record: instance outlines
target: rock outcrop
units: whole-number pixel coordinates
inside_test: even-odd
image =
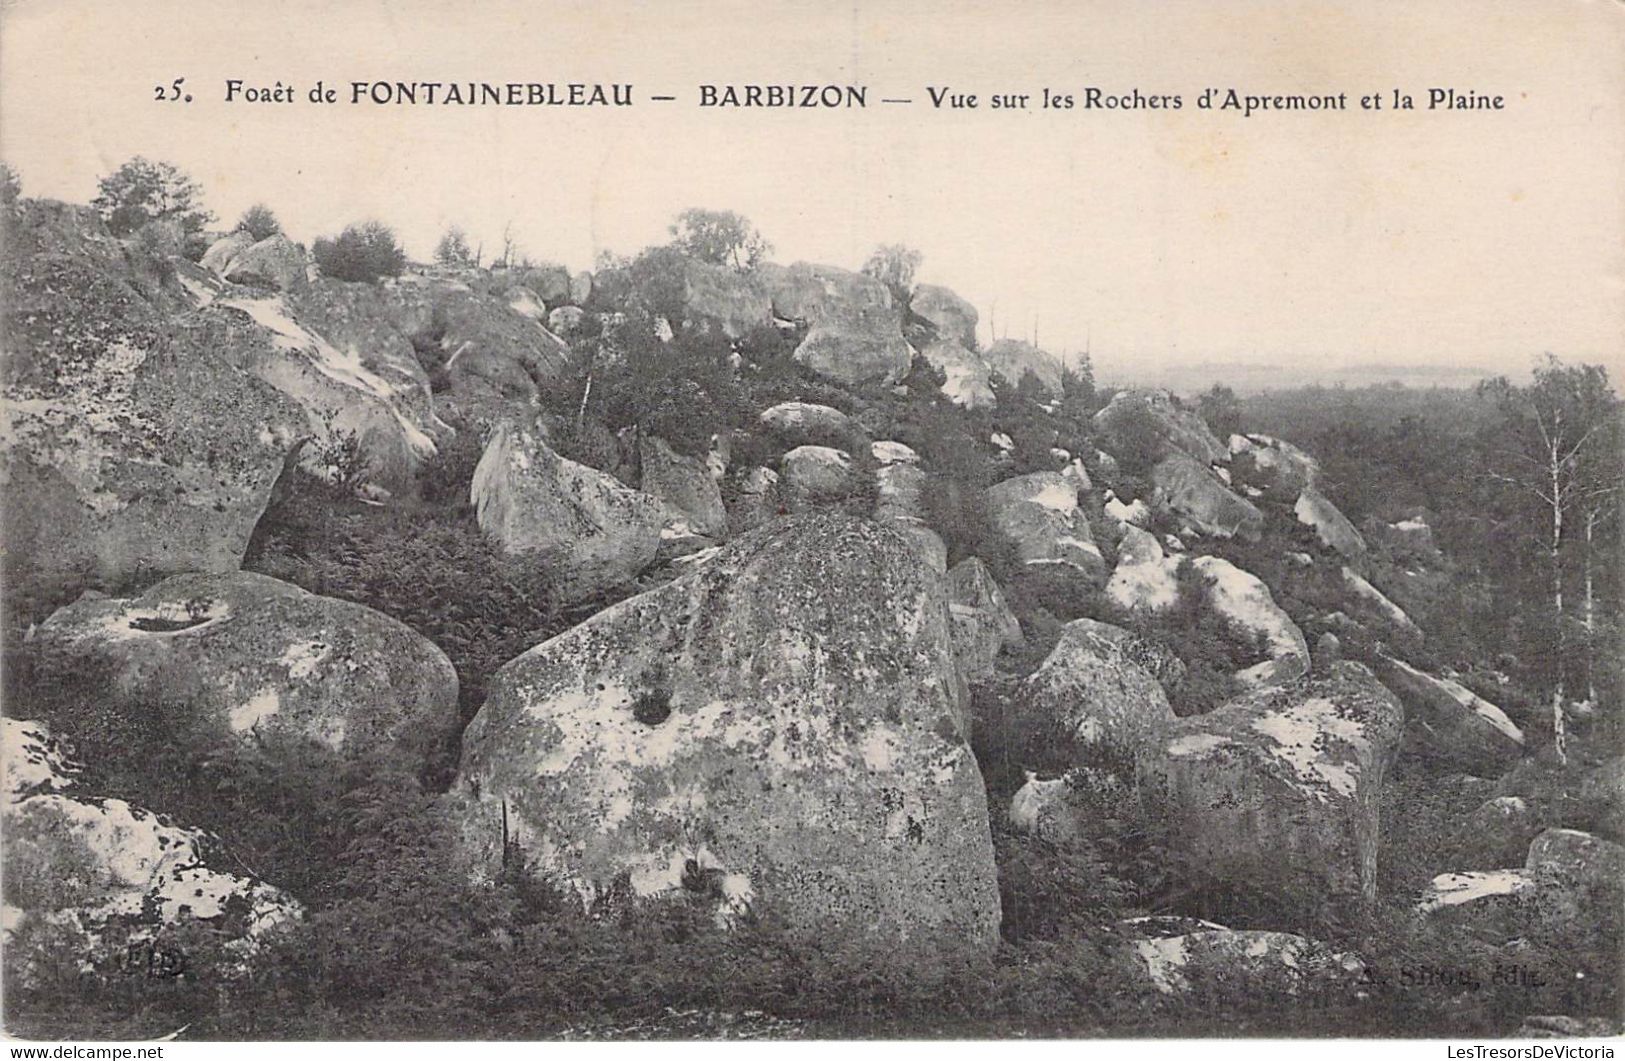
[[[225,953],[247,961],[264,941],[299,919],[300,909],[288,894],[232,870],[218,840],[197,830],[183,828],[126,801],[80,794],[75,766],[44,724],[4,718],[3,747],[6,772],[3,935],[8,971],[28,983],[49,966],[58,969],[64,961],[76,963],[81,972],[122,970],[157,975],[177,973],[185,956],[171,938],[172,930],[200,924],[225,942]]]
[[[786,453],[781,460],[780,477],[785,502],[791,512],[807,511],[844,501],[856,486],[856,476],[850,455],[844,451],[825,446],[803,445]]]
[[[1131,452],[1148,463],[1155,463],[1177,452],[1185,453],[1204,467],[1229,460],[1228,450],[1194,411],[1184,408],[1168,391],[1156,389],[1120,391],[1094,418],[1094,423],[1106,440],[1105,446],[1118,457]]]
[[[0,274],[5,361],[0,419],[0,483],[5,492],[3,573],[11,608],[38,616],[87,587],[114,587],[188,570],[225,571],[237,568],[287,454],[306,427],[305,412],[273,387],[239,368],[212,343],[206,329],[190,325],[191,298],[178,281],[159,282],[164,262],[144,260],[111,237],[93,210],[25,199],[9,222]]]
[[[948,288],[939,285],[921,284],[915,288],[909,302],[909,312],[929,323],[939,338],[964,346],[974,344],[979,318],[978,312],[972,304]]]
[[[992,374],[1000,376],[1011,386],[1018,385],[1026,373],[1031,372],[1054,396],[1061,396],[1063,366],[1055,356],[1021,340],[1001,339],[990,344],[981,355]]]
[[[773,312],[783,319],[807,323],[809,330],[794,354],[795,360],[816,372],[841,384],[893,383],[907,373],[913,355],[900,330],[898,315],[886,286],[870,277],[834,267],[799,262],[784,269],[766,272]]]
[[[509,423],[496,430],[474,472],[471,491],[481,529],[511,554],[527,555],[556,567],[562,600],[577,602],[630,580],[655,560],[666,510],[659,498],[626,487],[608,474],[561,457],[545,444],[537,430]]]
[[[1265,661],[1237,672],[1237,677],[1250,685],[1282,684],[1300,677],[1309,671],[1310,655],[1306,639],[1299,628],[1275,602],[1267,585],[1259,578],[1218,557],[1204,556],[1191,561],[1194,568],[1207,581],[1206,598],[1211,608],[1234,628],[1263,641],[1268,657]]]
[[[996,402],[990,379],[991,371],[984,359],[957,342],[939,338],[923,345],[919,351],[926,361],[945,375],[941,390],[954,404],[971,409],[992,408]]]
[[[754,327],[768,324],[772,313],[772,301],[767,287],[755,272],[744,272],[724,266],[687,258],[684,263],[684,307],[686,316],[693,321],[712,323],[731,339],[741,338]]]
[[[398,621],[358,604],[319,596],[267,576],[236,571],[225,575],[175,575],[134,598],[87,598],[60,610],[37,628],[32,643],[36,681],[68,694],[56,698],[48,721],[69,733],[82,732],[108,714],[132,724],[156,709],[176,755],[189,762],[256,755],[261,749],[324,749],[341,762],[390,761],[414,773],[442,754],[457,725],[458,680],[450,662],[433,644]]]
[[[1345,564],[1341,571],[1344,586],[1350,591],[1360,610],[1377,616],[1394,629],[1413,635],[1420,635],[1421,631],[1407,613],[1369,582]]]
[[[1067,623],[1050,655],[1020,686],[1019,694],[1034,717],[1052,724],[1056,733],[1067,737],[1087,756],[1093,754],[1131,766],[1136,758],[1155,745],[1176,719],[1160,684],[1139,662],[1150,654],[1138,637],[1121,628],[1086,618]]]
[[[1154,501],[1203,534],[1224,538],[1239,537],[1248,541],[1258,541],[1262,534],[1263,518],[1256,506],[1232,492],[1211,470],[1181,450],[1171,454],[1153,468],[1151,477],[1155,490]]]
[[[1109,598],[1124,608],[1155,613],[1171,608],[1177,602],[1179,590],[1177,579],[1178,558],[1168,558],[1155,535],[1131,524],[1125,524],[1118,546],[1118,562],[1104,590]]]
[[[1398,701],[1361,665],[1342,661],[1327,675],[1292,687],[1258,689],[1208,714],[1178,720],[1140,760],[1141,791],[1151,813],[1163,816],[1169,827],[1171,848],[1183,871],[1221,881],[1242,881],[1277,900],[1328,909],[1351,900],[1368,904],[1376,900],[1380,799],[1387,771],[1399,746],[1404,716]]]
[[[642,491],[666,502],[672,519],[685,523],[695,534],[715,539],[726,536],[728,523],[719,486],[706,459],[676,453],[663,439],[644,435],[639,442]]]
[[[1398,659],[1384,656],[1377,659],[1378,673],[1407,709],[1407,732],[1431,755],[1450,766],[1479,776],[1497,777],[1509,770],[1525,753],[1525,735],[1501,709],[1450,678],[1430,675]]]
[[[1230,435],[1229,448],[1233,473],[1245,483],[1261,491],[1263,495],[1277,500],[1288,501],[1314,488],[1319,475],[1319,466],[1315,459],[1291,443],[1264,434],[1238,435]]]
[[[565,885],[592,906],[625,889],[642,897],[704,896],[724,924],[748,909],[776,911],[792,931],[823,943],[847,941],[867,960],[922,960],[948,952],[986,952],[996,943],[999,910],[983,782],[964,735],[943,586],[900,537],[874,524],[831,513],[782,519],[736,541],[691,572],[648,593],[625,600],[510,662],[494,679],[489,699],[465,733],[458,788],[466,847],[479,872],[498,873],[506,849],[529,872]]]
[[[996,659],[1002,652],[1019,648],[1026,642],[1019,622],[1010,609],[998,584],[979,557],[969,557],[948,570],[946,580],[954,648],[961,672],[968,681],[982,680],[994,674]]]
[[[1299,523],[1311,528],[1324,546],[1334,550],[1346,559],[1355,560],[1365,555],[1368,547],[1358,531],[1336,506],[1312,487],[1305,487],[1299,495],[1294,507],[1294,513]]]
[[[986,496],[990,518],[998,531],[1014,546],[1021,561],[1029,567],[1057,566],[1070,569],[1092,581],[1104,576],[1104,560],[1093,540],[1086,515],[1079,506],[1076,486],[1059,472],[1037,472],[1012,478],[989,487]]]
[[[221,278],[232,283],[290,293],[306,285],[308,269],[305,250],[283,235],[278,234],[236,249],[216,271]],[[208,267],[207,254],[202,264]]]
[[[804,402],[792,401],[778,404],[764,411],[760,417],[760,422],[767,431],[783,444],[789,446],[815,445],[850,451],[859,444],[868,445],[868,440],[861,428],[845,414],[829,406]]]

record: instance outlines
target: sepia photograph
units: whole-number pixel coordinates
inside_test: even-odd
[[[1613,1057],[1625,950],[1625,4],[1615,0],[1175,0],[583,2],[579,0],[0,0],[0,892],[0,1030],[11,1043],[147,1043],[140,1053],[7,1056],[159,1058],[190,1043],[1089,1040],[1119,1057],[1151,1040],[1570,1040],[1557,1057]]]

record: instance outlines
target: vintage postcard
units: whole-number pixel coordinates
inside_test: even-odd
[[[1447,1039],[1471,1058],[1506,1040],[1574,1039],[1515,1057],[1612,1057],[1620,1033],[1625,864],[1625,526],[1625,5],[1613,0],[1185,0],[533,2],[518,0],[3,0],[0,4],[0,574],[3,578],[3,1031],[18,1042],[188,1041],[1096,1039]]]

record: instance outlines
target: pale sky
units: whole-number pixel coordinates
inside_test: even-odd
[[[878,242],[904,242],[924,252],[922,279],[952,286],[1007,332],[1056,350],[1092,347],[1098,371],[1218,360],[1332,370],[1348,364],[1468,364],[1517,374],[1544,350],[1625,373],[1625,3],[1615,0],[1380,2],[1099,2],[597,3],[47,0],[0,0],[0,155],[21,173],[25,194],[88,201],[98,178],[135,153],[173,162],[197,178],[223,221],[264,200],[301,241],[369,216],[391,223],[419,258],[453,222],[494,248],[508,222],[530,255],[585,268],[602,248],[626,253],[665,239],[670,218],[688,205],[732,209],[748,215],[776,246],[775,258],[857,267]],[[225,105],[225,79],[308,88],[363,79],[632,82],[637,105],[619,109]],[[700,83],[867,83],[871,106],[862,111],[706,110],[696,106]],[[1255,93],[1348,93],[1346,113],[1239,115],[1198,110],[1195,99],[1206,86]],[[926,86],[973,92],[1072,92],[1080,105],[1069,111],[933,111]],[[1081,94],[1087,87],[1183,96],[1180,111],[1083,111]],[[1426,111],[1430,86],[1506,96],[1502,112]],[[181,75],[194,103],[154,102],[154,87]],[[1410,114],[1388,110],[1395,87],[1417,98]],[[1382,93],[1383,111],[1361,112],[1360,95]],[[879,105],[879,97],[912,97],[913,106]]]

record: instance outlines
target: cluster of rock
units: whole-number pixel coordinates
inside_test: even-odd
[[[300,919],[300,906],[281,890],[243,875],[215,838],[123,801],[82,792],[69,751],[42,722],[1,718],[5,768],[3,817],[6,900],[0,915],[0,935],[10,970],[26,983],[106,969],[158,974],[175,972],[184,958],[165,931],[199,925],[222,942],[225,953],[247,961],[265,941]]]

